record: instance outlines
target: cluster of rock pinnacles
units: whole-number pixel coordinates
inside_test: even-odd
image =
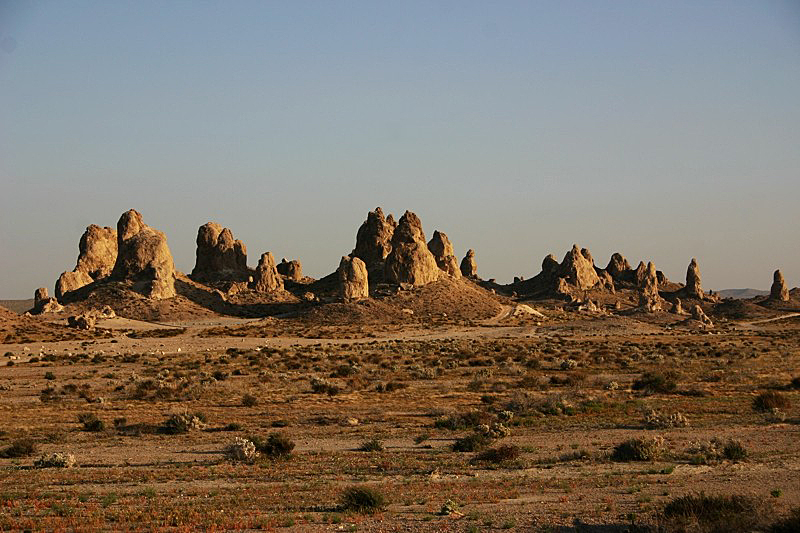
[[[342,257],[337,272],[341,300],[350,302],[368,298],[370,279],[403,287],[420,287],[444,278],[478,280],[474,249],[470,249],[459,263],[447,234],[437,230],[428,242],[418,215],[407,210],[397,222],[379,207],[369,213],[357,232],[355,247],[349,255]],[[91,284],[106,281],[130,281],[138,292],[151,299],[166,299],[176,295],[176,272],[165,234],[145,224],[139,211],[129,210],[120,217],[116,230],[91,224],[80,239],[77,264],[72,271],[62,273],[56,283],[55,298],[50,297],[44,288],[36,290],[34,312],[61,311],[61,305],[71,294]],[[649,312],[665,309],[667,302],[671,312],[684,315],[681,298],[702,302],[716,299],[715,295],[703,291],[698,263],[693,257],[687,270],[686,283],[679,291],[670,293],[670,302],[665,301],[658,288],[669,281],[652,263],[641,262],[634,270],[622,254],[614,253],[605,268],[597,268],[588,249],[574,245],[560,263],[552,254],[544,258],[540,274],[528,280],[516,277],[512,288],[521,293],[535,290],[578,301],[582,294],[592,289],[601,289],[613,292],[620,287],[635,288],[639,296],[639,309]],[[198,282],[236,281],[257,292],[274,293],[284,290],[284,281],[300,282],[303,278],[301,261],[284,259],[277,264],[271,252],[262,253],[255,269],[247,267],[247,249],[243,242],[234,238],[232,230],[209,221],[198,229],[195,267],[189,277]],[[789,292],[782,274],[776,270],[769,299],[779,301],[789,301]],[[698,303],[691,308],[692,317],[710,324]]]

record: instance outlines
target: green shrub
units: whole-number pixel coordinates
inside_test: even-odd
[[[785,409],[790,407],[791,403],[787,397],[775,391],[768,391],[758,395],[753,401],[753,409],[760,412],[767,412],[776,409]]]
[[[358,487],[354,486],[346,489],[342,494],[340,500],[342,510],[360,513],[371,514],[384,508],[386,504],[385,496],[376,489],[363,486]]]

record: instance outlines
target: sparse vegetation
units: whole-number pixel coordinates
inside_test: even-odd
[[[627,440],[617,445],[614,449],[611,455],[611,459],[618,462],[639,461],[653,461],[658,459],[663,455],[665,446],[663,437],[641,437]]]
[[[790,400],[781,393],[774,391],[767,391],[758,395],[753,401],[753,409],[760,412],[768,412],[775,409],[788,409],[791,405]]]
[[[359,513],[370,514],[374,513],[384,508],[386,504],[385,496],[378,490],[374,488],[365,486],[355,486],[345,489],[340,498],[341,506],[342,510]]]

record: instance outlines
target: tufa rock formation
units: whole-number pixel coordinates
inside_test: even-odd
[[[567,282],[579,290],[588,290],[600,284],[600,280],[590,259],[591,255],[587,249],[580,250],[577,245],[573,245],[572,249],[567,253],[559,268],[560,277],[565,278]]]
[[[475,253],[473,249],[469,249],[460,264],[460,269],[461,273],[464,277],[471,278],[477,278],[477,266],[475,258]]]
[[[392,238],[397,225],[391,215],[385,219],[381,208],[377,207],[374,211],[369,212],[367,218],[362,224],[357,232],[356,245],[350,256],[360,258],[369,267],[383,264],[392,249]]]
[[[639,306],[648,312],[653,312],[661,309],[660,299],[658,289],[658,280],[655,265],[651,262],[649,262],[643,273],[641,283],[639,287]]]
[[[299,281],[303,278],[301,261],[297,260],[288,261],[284,258],[282,258],[281,263],[277,265],[277,269],[278,273],[293,281]]]
[[[350,302],[368,298],[369,294],[368,276],[366,264],[358,257],[343,256],[340,263],[338,271],[340,284],[340,291],[342,299],[346,302]]]
[[[681,315],[685,314],[682,305],[680,298],[676,298],[675,302],[674,302],[670,311],[670,312],[674,314]]]
[[[141,214],[134,210],[129,210],[120,217],[117,226],[117,244],[118,252],[115,264],[111,275],[111,279],[132,281],[139,286],[138,290],[151,299],[167,299],[175,296],[175,269],[165,234],[146,225],[143,221]]]
[[[92,224],[84,232],[79,243],[79,254],[76,266],[73,271],[62,273],[56,283],[55,292],[56,298],[61,299],[68,293],[96,281],[106,278],[110,276],[116,261],[118,249],[117,232],[110,227],[102,227]]]
[[[266,252],[261,256],[253,278],[253,289],[258,292],[269,293],[284,290],[283,281],[278,272],[276,267],[274,258],[271,252]]]
[[[63,310],[63,306],[61,306],[55,298],[49,297],[48,290],[45,288],[37,288],[34,294],[34,306],[31,312],[32,314],[55,313],[59,312]]]
[[[453,247],[446,234],[437,230],[434,233],[432,239],[428,242],[427,247],[433,255],[438,266],[441,270],[456,278],[460,278],[462,274],[459,268],[458,262],[454,252]]]
[[[435,258],[428,248],[420,219],[412,212],[406,211],[395,228],[391,242],[391,251],[385,261],[385,274],[387,281],[398,284],[405,283],[414,286],[422,286],[439,279],[439,270]]]
[[[628,272],[632,270],[630,265],[627,259],[619,253],[613,253],[605,270],[616,282],[626,277]]]
[[[225,228],[214,222],[209,222],[199,227],[196,242],[196,264],[190,276],[194,279],[202,281],[235,280],[246,279],[248,275],[246,246],[239,240],[235,240],[230,229]]]
[[[775,301],[789,301],[790,298],[788,289],[786,285],[785,280],[780,270],[775,270],[773,277],[773,282],[771,288],[769,299]]]
[[[701,278],[698,265],[696,259],[692,258],[687,270],[686,280],[685,293],[689,298],[703,299],[704,295],[701,285]]]

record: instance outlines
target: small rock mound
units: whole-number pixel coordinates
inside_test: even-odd
[[[788,288],[783,275],[780,270],[775,270],[773,277],[773,282],[771,288],[769,299],[775,301],[789,301],[790,297]]]
[[[369,289],[367,268],[365,263],[358,257],[343,256],[340,263],[338,271],[340,283],[340,291],[342,299],[346,302],[350,302],[364,299],[369,297]]]
[[[281,262],[276,266],[278,273],[290,280],[295,281],[299,281],[303,278],[301,261],[297,260],[288,261],[284,258],[282,258]]]
[[[427,243],[428,248],[434,256],[437,264],[441,270],[453,277],[460,278],[462,274],[459,268],[458,262],[454,252],[452,244],[446,234],[435,230],[432,239]]]
[[[362,224],[357,232],[356,245],[350,255],[361,259],[369,267],[382,265],[392,250],[392,238],[397,225],[392,216],[385,218],[381,208],[377,207],[374,211],[369,212],[367,218]]]
[[[387,281],[398,284],[405,283],[415,286],[422,286],[439,279],[439,268],[433,255],[428,248],[420,219],[417,215],[410,211],[406,211],[394,232],[391,242],[392,249],[385,261],[385,274]]]
[[[196,263],[191,275],[192,279],[200,281],[235,280],[246,279],[248,275],[246,247],[242,241],[234,239],[232,231],[214,222],[209,222],[199,227],[196,242]]]
[[[477,278],[477,266],[475,258],[475,253],[473,249],[469,249],[460,264],[460,270],[463,276],[469,278]]]
[[[86,228],[79,242],[79,254],[76,266],[73,271],[62,273],[56,283],[55,296],[60,300],[68,293],[96,281],[106,278],[111,275],[117,258],[118,252],[117,232],[113,229],[108,227],[102,227],[92,224]]]
[[[34,306],[30,314],[56,313],[60,312],[64,309],[58,302],[56,298],[49,297],[47,288],[37,288],[34,294]]]
[[[692,319],[696,320],[700,322],[709,327],[713,327],[713,323],[710,318],[706,315],[702,309],[699,304],[695,304],[692,308],[692,312],[691,313]]]
[[[278,272],[276,267],[274,258],[271,252],[266,252],[261,256],[253,278],[253,289],[258,292],[269,293],[280,291],[284,289],[283,281]]]
[[[117,241],[118,253],[111,277],[116,280],[133,281],[139,292],[152,299],[167,299],[175,296],[175,271],[173,259],[168,246],[165,234],[146,225],[140,213],[134,210],[129,210],[122,215],[117,224]]]
[[[682,303],[680,299],[681,298],[676,298],[676,299],[673,303],[671,308],[670,311],[672,314],[681,315],[685,314],[685,311],[683,310]]]

